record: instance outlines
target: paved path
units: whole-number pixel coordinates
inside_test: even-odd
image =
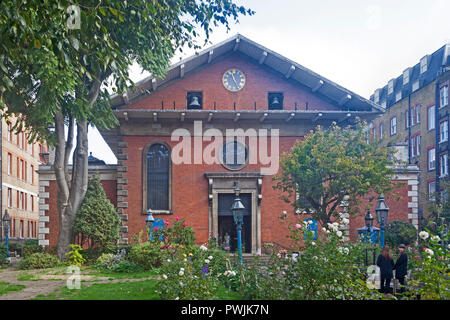
[[[0,272],[0,281],[16,284],[24,285],[27,287],[20,291],[8,293],[0,296],[0,300],[26,300],[34,298],[39,295],[47,295],[52,293],[57,289],[66,285],[66,282],[69,275],[63,274],[40,274],[43,270],[18,270],[10,268],[4,269]],[[157,275],[145,278],[131,279],[117,279],[111,280],[107,277],[98,277],[90,275],[81,274],[81,279],[83,282],[83,286],[89,286],[95,283],[108,283],[129,282],[133,282],[154,279],[158,279]],[[43,280],[31,281],[20,281],[16,279],[25,274],[32,274],[36,277]]]

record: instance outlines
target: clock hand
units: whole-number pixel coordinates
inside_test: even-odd
[[[231,74],[234,82],[236,84],[236,88],[238,88],[238,85],[235,79],[233,74]]]

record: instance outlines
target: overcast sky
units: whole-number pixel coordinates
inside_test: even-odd
[[[227,34],[224,27],[215,29],[210,39],[214,45],[238,33],[298,63],[364,97],[369,98],[375,89],[383,86],[391,79],[400,75],[406,68],[419,62],[420,58],[435,51],[445,44],[450,42],[450,25],[449,20],[450,0],[366,0],[248,0],[238,0],[234,2],[249,7],[256,12],[254,16],[240,17],[240,23],[231,26],[231,30]],[[109,163],[117,163],[115,157],[96,129],[89,128],[89,150],[97,157]],[[137,68],[133,68],[133,79],[138,80],[145,76]],[[176,63],[180,58],[179,54],[172,60]]]

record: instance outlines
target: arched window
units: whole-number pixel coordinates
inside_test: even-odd
[[[149,209],[156,211],[166,211],[170,210],[170,166],[170,155],[168,147],[166,145],[159,143],[151,144],[145,155],[145,169],[146,186],[144,194],[146,202],[144,206],[145,211]]]

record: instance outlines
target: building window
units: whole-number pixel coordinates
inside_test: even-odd
[[[31,211],[34,212],[34,197],[35,196],[31,195]]]
[[[403,85],[405,85],[409,83],[410,70],[409,68],[403,72]]]
[[[381,106],[382,108],[386,108],[387,107],[387,103],[386,100],[385,100],[381,102]]]
[[[283,99],[284,101],[283,93],[277,92],[269,92],[268,95],[268,102],[269,110],[282,110],[283,108]]]
[[[388,83],[388,94],[392,94],[394,89],[394,80],[390,80]]]
[[[10,209],[12,206],[12,190],[13,189],[9,188],[7,190],[7,205]]]
[[[405,112],[405,129],[408,128],[409,128],[409,113],[407,109]]]
[[[145,165],[146,193],[146,203],[144,207],[146,212],[149,208],[156,211],[160,210],[165,211],[170,210],[170,194],[169,196],[170,188],[169,184],[170,172],[170,155],[168,147],[166,145],[159,143],[155,143],[150,146],[145,154]]]
[[[441,177],[449,175],[448,174],[448,154],[445,154],[440,156],[440,175]]]
[[[395,100],[397,102],[401,100],[402,98],[402,92],[400,91],[396,93]]]
[[[440,88],[440,107],[444,107],[448,105],[448,85],[446,85]]]
[[[419,80],[418,80],[414,82],[412,86],[412,91],[414,92],[418,90],[420,86]]]
[[[448,140],[448,122],[447,120],[440,123],[440,142],[444,142]]]
[[[374,94],[374,101],[375,103],[379,103],[380,95],[380,89],[377,89]]]
[[[380,123],[379,130],[380,135],[380,139],[382,140],[384,136],[384,132],[383,123]]]
[[[422,58],[420,62],[420,74],[422,74],[426,72],[427,71],[428,57],[429,56],[426,56]]]
[[[31,165],[31,184],[34,184],[34,165]]]
[[[23,238],[24,236],[24,221],[22,220],[20,220],[19,234],[19,238]]]
[[[428,117],[428,130],[432,130],[435,129],[435,106],[430,106],[427,111]]]
[[[390,133],[391,135],[395,135],[397,132],[397,119],[398,118],[394,117],[392,119],[391,117],[390,124]]]
[[[203,101],[202,96],[202,92],[188,92],[187,95],[187,109],[202,109]]]
[[[373,140],[376,140],[377,138],[377,132],[376,127],[375,125],[372,129],[372,134]]]
[[[12,175],[12,154],[10,153],[8,153],[7,162],[7,171],[8,175]]]
[[[420,153],[421,135],[415,135],[411,137],[410,145],[411,147],[411,156],[414,157],[419,156],[420,154]]]
[[[435,181],[432,181],[428,182],[428,192],[429,200],[431,201],[435,201],[435,194],[436,190],[435,189]]]
[[[420,123],[421,119],[420,110],[421,110],[421,106],[419,105],[418,104],[415,108],[415,124],[416,124]]]
[[[435,149],[434,147],[428,150],[428,170],[434,170],[435,168]]]

